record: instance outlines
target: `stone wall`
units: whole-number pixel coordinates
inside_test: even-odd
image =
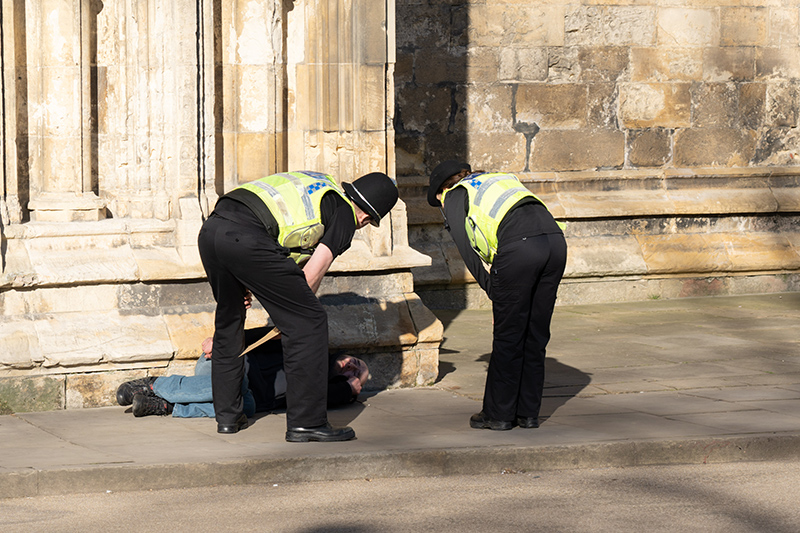
[[[240,184],[278,171],[310,169],[329,173],[343,182],[375,170],[394,175],[392,116],[394,53],[393,2],[375,4],[366,0],[169,0],[29,0],[25,2],[2,0],[2,65],[0,231],[0,412],[111,405],[117,384],[138,376],[191,372],[202,339],[212,334],[214,304],[195,245],[199,228],[219,196]],[[360,354],[370,363],[373,389],[429,384],[437,377],[442,325],[415,295],[410,268],[429,264],[431,259],[408,247],[406,206],[400,202],[379,227],[359,231],[350,250],[337,259],[319,291],[329,316],[332,347]],[[249,326],[263,325],[268,318],[257,305],[248,314]]]
[[[396,94],[396,152],[398,177],[409,211],[410,243],[433,258],[433,266],[414,269],[417,291],[430,305],[452,307],[488,305],[441,228],[441,216],[423,200],[428,174],[439,161],[450,158],[466,159],[476,169],[514,171],[568,225],[569,263],[560,294],[561,302],[601,301],[800,289],[800,252],[797,225],[800,167],[800,84],[800,31],[798,2],[791,0],[713,0],[439,1],[398,0]]]

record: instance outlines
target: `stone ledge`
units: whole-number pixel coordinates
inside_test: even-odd
[[[84,284],[205,279],[205,274],[194,244],[185,244],[186,221],[163,222],[147,220],[107,220],[98,222],[46,223],[33,223],[9,226],[3,229],[5,250],[0,279],[0,289],[20,287],[34,287],[38,288]],[[430,264],[430,258],[403,244],[397,244],[385,255],[374,255],[366,241],[354,240],[352,247],[335,261],[330,271],[335,273],[395,271]],[[190,247],[193,253],[186,252]]]
[[[678,169],[516,173],[522,182],[545,202],[556,218],[568,220],[616,217],[712,215],[800,212],[800,167],[773,167],[758,169]],[[427,178],[423,176],[404,177],[400,184],[408,209],[410,226],[424,224],[441,224],[442,218],[439,210],[429,206],[426,200]]]

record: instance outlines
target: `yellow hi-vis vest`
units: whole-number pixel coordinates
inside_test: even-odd
[[[308,171],[298,171],[275,174],[247,183],[236,188],[247,190],[253,193],[266,205],[279,226],[278,244],[291,250],[290,257],[300,265],[309,258],[324,233],[325,229],[321,221],[321,202],[323,195],[331,190],[344,199],[352,209],[352,204],[330,175]],[[353,209],[354,220],[358,221]]]
[[[506,214],[521,200],[528,197],[545,205],[540,199],[526,188],[522,184],[515,175],[504,173],[483,173],[468,175],[449,190],[462,187],[468,192],[468,209],[465,222],[467,236],[472,247],[485,262],[491,264],[496,254],[498,243],[497,232],[500,224]],[[441,202],[445,201],[447,190],[443,192]],[[564,225],[559,221],[558,225],[563,229]]]

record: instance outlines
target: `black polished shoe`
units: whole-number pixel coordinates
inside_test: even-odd
[[[140,393],[149,396],[155,396],[155,395],[152,389],[152,385],[158,377],[150,376],[126,382],[120,385],[116,392],[116,399],[119,405],[124,406],[131,405],[135,394]]]
[[[482,411],[471,416],[470,421],[470,427],[477,429],[504,430],[508,430],[512,429],[514,424],[511,422],[492,419],[485,415],[483,411]]]
[[[348,426],[336,428],[332,427],[329,422],[321,426],[306,428],[299,427],[287,428],[286,437],[286,442],[307,442],[311,441],[326,442],[346,441],[355,438],[355,432]]]
[[[521,428],[539,428],[539,421],[538,417],[523,417],[517,416],[516,421],[517,425]]]
[[[217,429],[218,433],[229,434],[237,433],[239,431],[248,427],[248,419],[245,414],[241,414],[237,419],[235,423],[231,424],[219,424]]]

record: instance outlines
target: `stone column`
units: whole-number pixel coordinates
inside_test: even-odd
[[[387,104],[387,88],[392,86],[388,76],[394,37],[387,29],[388,9],[394,9],[393,3],[358,0],[299,0],[291,13],[288,37],[289,167],[324,169],[344,181],[350,181],[368,172],[379,170],[393,174],[392,160],[388,158],[387,127],[389,112]],[[392,36],[391,49],[388,41]]]
[[[27,57],[30,108],[28,124],[31,156],[30,187],[31,198],[28,205],[32,221],[57,221],[98,220],[104,217],[104,202],[97,196],[92,171],[93,152],[92,145],[92,86],[91,71],[95,38],[93,0],[37,0],[26,3]]]

